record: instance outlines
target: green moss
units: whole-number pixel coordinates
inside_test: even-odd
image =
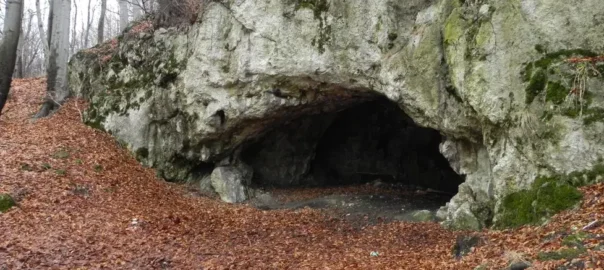
[[[589,50],[579,49],[560,50],[555,52],[547,53],[543,45],[538,44],[534,48],[544,56],[532,62],[526,63],[524,68],[520,74],[524,81],[528,83],[526,90],[526,103],[530,104],[534,101],[535,97],[541,93],[547,85],[546,100],[560,105],[568,93],[568,90],[561,81],[552,81],[548,82],[548,74],[552,75],[556,75],[560,72],[554,68],[558,65],[563,64],[565,59],[572,57],[591,57],[599,55]],[[559,74],[563,80],[573,81],[574,74]]]
[[[568,117],[572,118],[576,118],[580,116],[581,111],[580,107],[569,107],[571,108],[566,108],[561,111],[561,114]]]
[[[541,261],[558,260],[571,260],[580,256],[586,252],[586,250],[582,248],[578,249],[568,248],[564,249],[562,249],[557,251],[551,252],[540,252],[537,257],[537,259]]]
[[[550,81],[547,85],[546,96],[546,101],[550,101],[558,105],[564,102],[569,92],[570,91],[559,82],[554,82]]]
[[[545,70],[541,69],[537,69],[532,76],[526,89],[526,103],[528,104],[532,103],[536,96],[538,96],[545,88],[548,79]]]
[[[501,206],[502,214],[498,220],[496,226],[501,228],[516,227],[528,224],[536,224],[558,212],[569,208],[577,204],[582,199],[582,194],[575,188],[559,177],[539,177],[534,182],[530,189],[511,193],[503,198]]]
[[[584,125],[591,125],[597,122],[604,122],[604,109],[602,108],[591,108],[585,112],[585,118],[583,119]]]
[[[540,53],[545,54],[547,53],[546,49],[545,49],[544,45],[538,44],[536,45],[535,46],[535,50]]]
[[[143,159],[148,157],[149,151],[147,148],[143,147],[136,150],[136,156],[139,158],[143,158]]]
[[[11,208],[16,205],[16,204],[12,197],[8,194],[0,194],[0,212],[4,213],[5,212],[6,212]]]
[[[22,163],[21,166],[21,170],[24,171],[33,171],[33,170],[32,166],[26,163]]]
[[[452,12],[447,19],[445,23],[444,34],[444,40],[445,44],[453,44],[457,43],[460,38],[464,35],[464,29],[466,24],[461,15],[461,9],[456,7]]]
[[[586,233],[581,231],[576,233],[569,235],[562,239],[562,244],[569,247],[575,247],[579,248],[583,247],[583,242],[590,236]]]
[[[95,164],[93,167],[94,171],[97,172],[101,172],[103,170],[103,166],[99,164]]]
[[[548,217],[576,205],[582,198],[582,193],[572,186],[568,184],[562,184],[553,179],[554,180],[547,179],[548,182],[544,183],[537,191],[536,195],[537,195],[536,205],[534,206],[535,214],[539,217]]]
[[[552,119],[553,117],[553,113],[550,111],[544,111],[542,114],[541,119],[545,121],[548,121]]]
[[[578,191],[577,187],[598,183],[604,180],[604,164],[596,164],[589,170],[579,171],[564,175],[557,175],[549,177],[538,177],[532,184],[530,189],[512,193],[504,197],[501,204],[500,215],[495,226],[501,228],[516,227],[527,224],[536,224],[558,212],[569,208],[577,204],[582,199],[582,194]]]
[[[588,170],[574,172],[567,175],[564,178],[567,182],[573,185],[578,187],[593,184],[600,182],[604,179],[604,164],[597,164]]]

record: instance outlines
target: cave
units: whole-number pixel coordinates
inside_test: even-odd
[[[332,187],[367,184],[377,181],[390,184],[436,191],[453,196],[464,179],[454,171],[438,149],[443,139],[440,133],[436,130],[419,126],[393,102],[384,97],[378,97],[342,108],[338,111],[324,112],[302,116],[279,124],[257,139],[246,144],[242,152],[242,160],[253,168],[252,188],[275,188]]]

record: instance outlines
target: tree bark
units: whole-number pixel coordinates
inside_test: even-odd
[[[120,31],[124,31],[124,29],[128,26],[129,20],[128,5],[128,1],[126,0],[119,0],[119,6],[120,26]]]
[[[77,0],[73,2],[74,11],[74,15],[73,26],[71,30],[72,31],[71,36],[70,51],[70,55],[74,54],[76,50],[78,38],[77,40],[77,29],[76,29],[78,18],[78,7],[77,3],[78,1]]]
[[[141,18],[143,13],[142,11],[143,9],[143,5],[142,1],[137,0],[133,0],[132,3],[133,15],[132,13],[133,20],[137,20]]]
[[[91,12],[92,0],[89,0],[88,2],[88,6],[86,22],[86,28],[84,32],[84,48],[88,48],[89,46],[89,34],[92,22]]]
[[[36,114],[35,118],[45,117],[49,115],[53,110],[57,108],[66,100],[69,95],[69,91],[67,83],[67,65],[69,54],[69,41],[71,0],[53,0],[51,11],[53,15],[50,35],[51,39],[50,49],[50,53],[47,70],[47,92],[46,99],[40,111]]]
[[[23,10],[23,0],[7,0],[7,6],[4,24],[2,42],[0,46],[0,114],[7,100],[12,81],[12,77],[15,66],[17,49],[21,30],[21,25]]]
[[[40,0],[36,0],[36,13],[38,24],[38,29],[43,46],[45,61],[45,63],[47,59],[49,54],[49,45],[47,41],[47,37],[44,29],[44,25],[43,23],[41,9],[40,4]]]
[[[102,0],[101,3],[101,8],[99,22],[97,31],[97,43],[99,44],[103,43],[104,39],[105,23],[106,12],[107,4],[107,0]]]
[[[13,75],[14,78],[23,78],[23,65],[24,43],[23,29],[21,29],[19,36],[18,44],[17,48],[17,52],[16,69],[14,74]]]

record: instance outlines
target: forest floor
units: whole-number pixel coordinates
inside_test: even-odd
[[[85,102],[72,100],[51,117],[35,121],[30,119],[41,104],[45,86],[45,79],[15,80],[8,103],[0,120],[0,193],[11,193],[19,205],[0,215],[0,269],[317,269],[473,269],[481,264],[487,269],[502,269],[514,261],[525,260],[532,263],[532,269],[583,269],[604,269],[604,225],[582,231],[583,227],[595,221],[604,221],[604,183],[583,188],[584,200],[580,209],[562,212],[544,226],[529,226],[511,230],[487,230],[479,232],[451,232],[434,223],[388,222],[359,228],[342,219],[327,215],[322,210],[306,208],[264,211],[247,205],[233,205],[197,195],[185,186],[165,182],[157,178],[153,170],[142,166],[110,136],[81,123],[81,112],[86,106]],[[482,240],[469,254],[458,259],[451,251],[459,236],[476,235]]]

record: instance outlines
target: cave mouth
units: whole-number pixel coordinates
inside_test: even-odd
[[[417,190],[427,190],[448,195],[445,199],[439,198],[441,206],[453,196],[464,179],[454,171],[438,149],[443,138],[437,130],[420,127],[394,103],[384,97],[380,97],[351,106],[340,111],[303,116],[280,124],[260,138],[244,146],[241,157],[244,162],[253,168],[252,188],[273,189],[327,188],[378,184],[389,187],[396,187]]]

